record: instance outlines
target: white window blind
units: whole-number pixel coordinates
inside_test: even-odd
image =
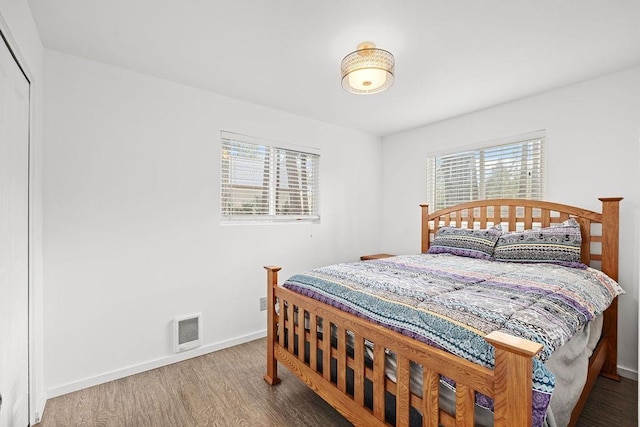
[[[499,198],[520,198],[540,200],[544,198],[544,135],[484,148],[433,156],[428,158],[427,176],[428,198],[435,210],[461,203],[476,200]]]
[[[228,132],[221,132],[221,212],[223,220],[319,220],[319,162],[320,156],[318,150],[295,147]]]

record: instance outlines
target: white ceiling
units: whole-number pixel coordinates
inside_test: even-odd
[[[640,65],[640,0],[320,0],[28,0],[45,47],[304,116],[382,136],[456,116],[601,75]],[[339,68],[341,59],[366,39],[396,55],[396,82],[388,91],[373,95],[353,95],[341,89]]]

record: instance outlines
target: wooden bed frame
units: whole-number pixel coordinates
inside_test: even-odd
[[[277,361],[285,366],[355,425],[385,425],[385,391],[395,395],[396,426],[409,426],[410,406],[422,413],[422,426],[474,426],[474,390],[494,398],[494,426],[530,426],[532,422],[532,359],[543,346],[539,344],[499,332],[488,333],[485,339],[495,347],[495,370],[488,369],[307,297],[278,286],[278,266],[266,266],[268,291],[267,371],[263,378],[271,385],[279,384]],[[615,281],[618,277],[619,198],[602,198],[602,213],[557,203],[516,199],[503,199],[475,201],[428,213],[428,205],[422,205],[422,252],[426,253],[437,229],[444,225],[471,228],[483,228],[499,223],[509,231],[545,227],[573,217],[582,225],[582,262],[600,269]],[[590,359],[586,385],[572,414],[570,425],[575,424],[598,375],[620,381],[617,371],[617,297],[604,314],[602,336]],[[456,381],[456,406],[455,417],[439,409],[439,373]],[[410,360],[424,366],[422,398],[410,392]],[[385,348],[397,354],[396,383],[385,377]],[[326,332],[330,322],[337,330],[337,346],[332,348],[331,339],[324,339],[316,326],[321,318]],[[373,409],[368,409],[364,402],[365,378],[373,382]],[[364,338],[375,344],[372,368],[365,363]],[[318,350],[322,350],[321,366],[330,367],[332,358],[337,360],[337,379],[331,379],[331,369],[319,369]],[[347,392],[347,368],[353,369],[353,394]],[[353,352],[348,351],[346,345],[347,330],[354,336]],[[309,318],[307,327],[301,327],[293,321],[295,314],[300,319]]]

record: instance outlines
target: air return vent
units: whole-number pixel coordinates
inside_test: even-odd
[[[181,352],[201,346],[201,314],[196,314],[194,315],[178,317],[174,319],[175,352]]]

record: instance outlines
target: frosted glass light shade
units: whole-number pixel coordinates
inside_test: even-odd
[[[364,69],[359,69],[352,72],[348,75],[348,82],[349,86],[360,91],[373,91],[381,87],[385,84],[387,77],[387,73],[385,70],[374,68],[362,68]]]
[[[375,48],[375,44],[368,42],[364,42],[359,45],[357,50],[347,55],[342,61],[341,67],[342,83],[343,88],[351,93],[362,94],[370,94],[379,92],[385,90],[393,84],[394,80],[394,71],[395,61],[393,55],[389,52],[385,50]]]

